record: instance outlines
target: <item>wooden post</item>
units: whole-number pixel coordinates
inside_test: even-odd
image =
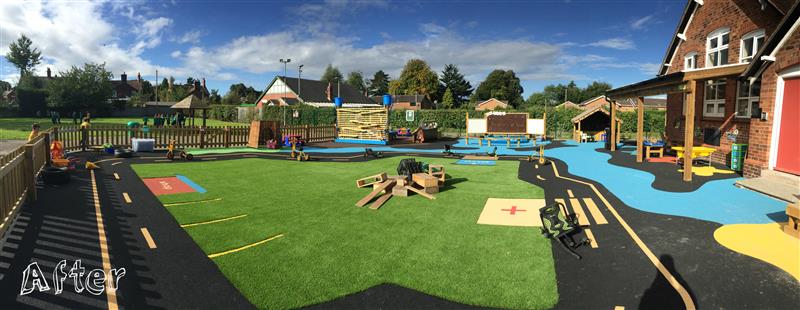
[[[547,115],[546,111],[544,112],[543,113],[543,132],[542,139],[545,140],[546,140],[547,126]]]
[[[610,140],[610,151],[616,151],[617,137],[616,106],[615,101],[612,100],[610,103],[610,116],[611,120],[610,129],[610,137],[606,137]]]
[[[644,111],[644,97],[637,97],[637,139],[636,154],[636,158],[637,162],[642,162],[643,160],[642,152],[644,139],[643,135]]]
[[[303,136],[305,140],[306,138],[306,142],[310,142],[311,141],[310,126],[307,124],[306,123],[304,130],[305,130],[305,134]]]
[[[582,135],[581,128],[581,123],[580,119],[577,123],[577,130],[575,133],[576,141],[580,142],[578,143],[582,142],[581,139]]]
[[[687,82],[688,96],[686,96],[687,103],[686,104],[685,126],[684,135],[684,148],[683,181],[692,181],[692,164],[693,160],[692,156],[694,137],[694,129],[695,107],[697,80],[691,80]]]
[[[49,132],[45,132],[44,140],[45,148],[44,146],[45,153],[46,165],[51,165],[52,161],[50,150],[51,138],[51,133]]]
[[[230,128],[229,126],[225,126],[224,129],[224,146],[225,148],[229,148],[230,147],[231,137]]]
[[[89,135],[88,134],[88,128],[82,128],[80,129],[81,133],[81,147],[82,151],[86,151],[89,142],[88,139]]]
[[[59,135],[59,126],[58,128],[57,126],[52,128],[52,134],[51,139],[56,140],[60,140]]]
[[[469,143],[469,134],[468,125],[469,113],[468,111],[464,113],[466,113],[465,122],[465,139],[467,146]]]
[[[200,147],[201,149],[205,148],[205,127],[201,127],[199,130],[200,140]]]
[[[24,160],[23,162],[25,182],[27,189],[27,197],[32,201],[36,201],[37,197],[36,192],[36,174],[34,171],[34,159],[33,144],[26,144],[24,147]]]

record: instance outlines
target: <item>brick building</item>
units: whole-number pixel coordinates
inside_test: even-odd
[[[475,109],[475,110],[480,111],[492,111],[498,109],[505,109],[509,108],[508,101],[499,100],[494,98],[490,98],[490,99],[484,101],[476,104]]]
[[[666,137],[672,145],[695,146],[702,145],[718,149],[711,157],[714,162],[729,164],[732,143],[747,144],[749,149],[744,162],[743,174],[747,177],[757,177],[765,170],[774,170],[796,175],[800,174],[800,150],[797,146],[800,139],[800,77],[800,33],[798,29],[800,13],[797,0],[689,0],[669,45],[661,68],[656,78],[610,90],[607,95],[615,100],[663,94],[667,94]]]
[[[379,106],[374,102],[359,91],[346,83],[342,83],[338,85],[315,80],[276,76],[271,82],[256,102],[254,103],[256,108],[273,105],[276,106],[283,106],[299,104],[301,103],[317,107],[334,107],[334,98],[338,97],[342,98],[344,107]]]

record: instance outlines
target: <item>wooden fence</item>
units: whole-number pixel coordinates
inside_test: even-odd
[[[26,144],[18,148],[7,154],[0,156],[0,235],[2,235],[8,228],[16,213],[27,199],[36,201],[36,179],[40,171],[47,165],[50,160],[49,144],[50,140],[50,131],[41,134]]]
[[[324,142],[333,141],[336,137],[336,129],[334,125],[309,126],[310,125],[296,125],[294,126],[287,126],[279,127],[279,131],[281,135],[301,135],[308,143],[319,142]]]

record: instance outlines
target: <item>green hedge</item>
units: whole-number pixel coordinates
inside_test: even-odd
[[[389,120],[391,128],[408,127],[413,128],[418,126],[421,122],[427,123],[436,122],[441,129],[464,132],[465,128],[465,115],[468,111],[471,118],[483,117],[484,112],[471,110],[457,109],[416,110],[414,120],[410,122],[406,121],[404,110],[396,110],[390,111]],[[334,108],[317,108],[309,106],[285,107],[270,106],[263,109],[262,120],[271,120],[283,122],[284,118],[288,125],[327,125],[334,124],[336,113]],[[562,108],[556,109],[548,108],[547,113],[547,126],[548,136],[563,137],[571,137],[572,127],[571,119],[583,111],[576,108]],[[664,131],[665,111],[647,110],[645,114],[645,131],[660,133]],[[210,111],[210,118],[228,121],[235,121],[237,116],[236,106],[224,105],[213,105]],[[621,132],[636,132],[636,112],[620,112],[618,115],[623,122]],[[541,118],[544,113],[544,108],[538,106],[519,111],[529,113],[531,118]],[[294,111],[298,111],[295,118]],[[507,112],[516,112],[511,109]]]

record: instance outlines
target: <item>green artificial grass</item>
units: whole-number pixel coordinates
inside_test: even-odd
[[[213,259],[222,271],[249,300],[260,308],[294,308],[327,301],[383,283],[393,283],[457,302],[490,307],[538,309],[549,308],[556,304],[558,296],[550,241],[539,234],[538,228],[480,225],[476,223],[487,198],[543,198],[543,189],[517,179],[518,162],[498,161],[497,166],[481,167],[452,165],[453,160],[423,158],[426,162],[446,165],[449,184],[432,201],[418,195],[407,197],[392,197],[379,211],[355,207],[354,203],[370,192],[367,188],[356,188],[355,179],[383,172],[393,174],[400,158],[388,158],[372,161],[351,163],[299,162],[286,160],[252,159],[175,164],[145,164],[132,166],[141,178],[183,174],[209,191],[204,194],[194,193],[160,196],[164,203],[223,197],[221,201],[166,207],[180,223],[195,223],[243,214],[248,217],[213,224],[191,227],[185,229],[207,254],[237,248],[282,233],[284,237],[238,252]]]
[[[31,130],[32,123],[39,123],[44,131],[54,126],[49,117],[39,118],[19,117],[17,118],[0,118],[0,139],[7,140],[23,140],[27,138]],[[123,125],[130,121],[135,121],[143,123],[142,118],[131,117],[129,118],[92,118],[92,125]],[[206,126],[248,126],[248,124],[207,119]],[[72,122],[71,115],[61,115],[62,126],[75,126]],[[195,118],[195,124],[198,125],[202,124],[202,119]],[[147,124],[152,124],[153,120],[151,116]]]

